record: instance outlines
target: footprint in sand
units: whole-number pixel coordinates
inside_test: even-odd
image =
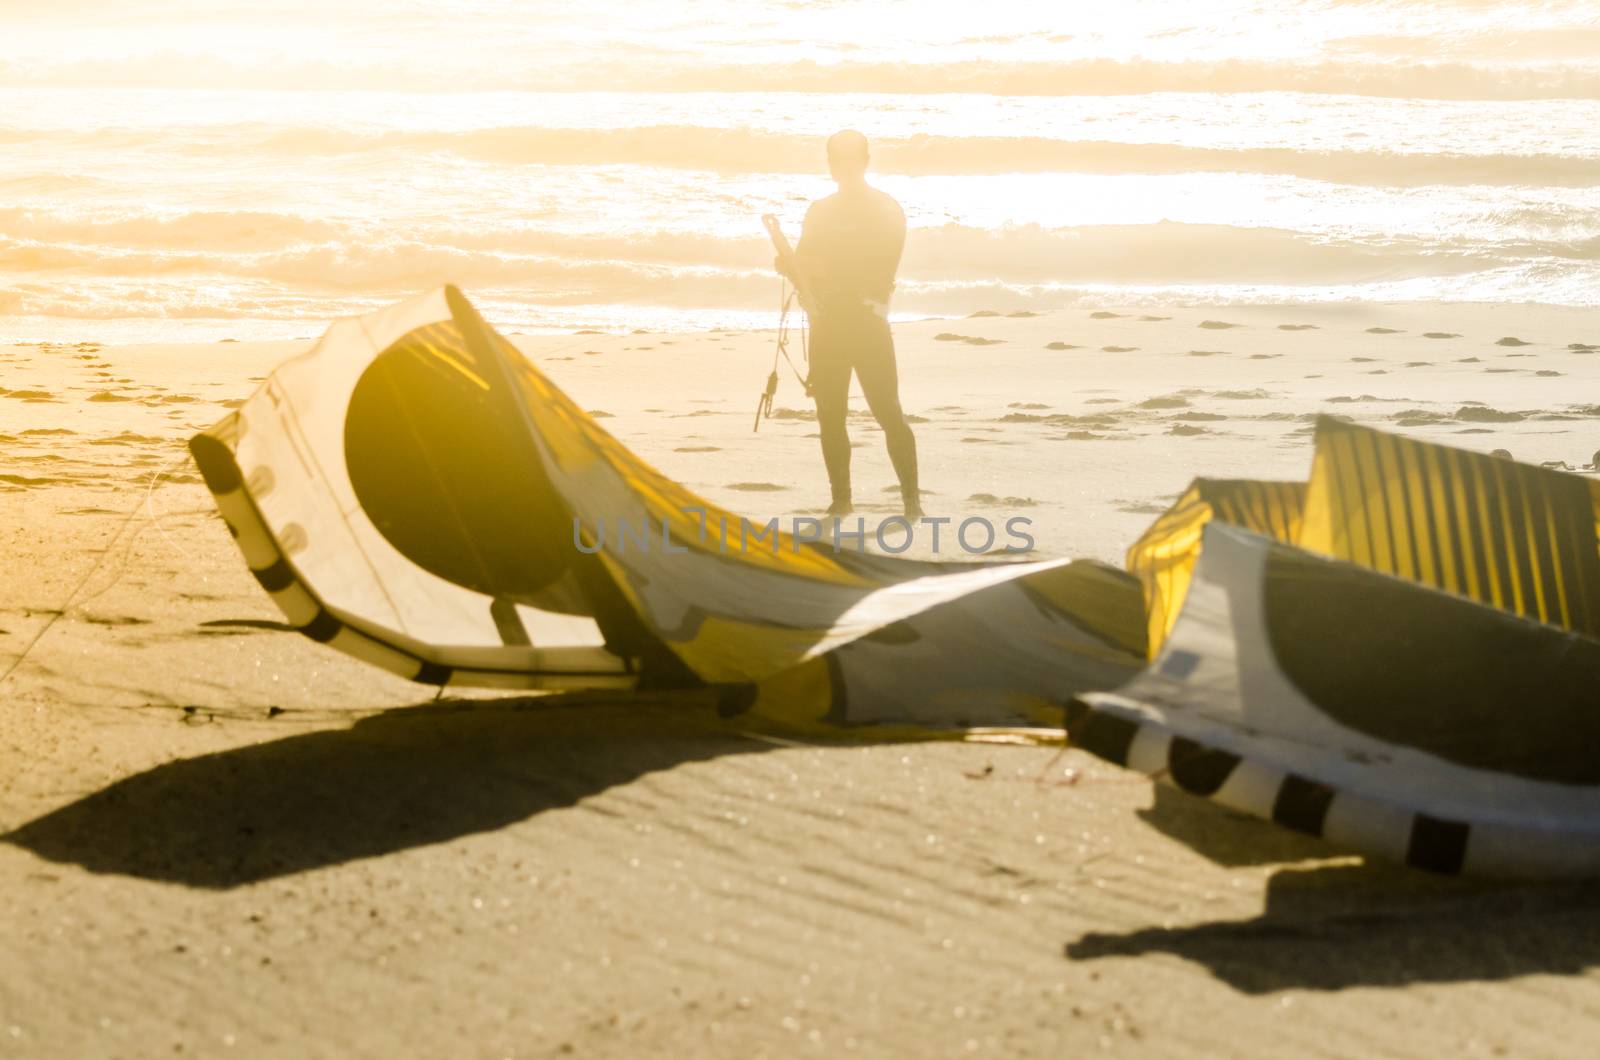
[[[1102,352],[1115,353],[1135,352],[1138,348],[1134,347],[1117,346],[1112,345],[1101,347]]]
[[[122,432],[116,435],[90,440],[88,444],[97,446],[120,445],[139,445],[160,443],[162,439],[155,437],[129,432]]]
[[[54,395],[49,392],[40,390],[22,389],[24,390],[0,391],[0,395],[25,402],[33,402],[54,401]]]
[[[690,453],[704,453],[721,451],[721,447],[715,446],[685,446],[675,448],[673,452]]]
[[[1187,355],[1193,357],[1207,357],[1223,355],[1228,355],[1228,351],[1212,350],[1190,350]]]
[[[1454,414],[1457,421],[1483,423],[1505,423],[1520,422],[1527,417],[1521,413],[1504,411],[1478,403],[1463,404]]]
[[[1568,343],[1567,350],[1579,353],[1588,353],[1600,350],[1600,345],[1580,343]]]
[[[1432,362],[1415,361],[1411,362],[1407,362],[1403,367],[1410,368],[1415,368],[1428,367],[1432,366]]]
[[[786,490],[790,487],[779,484],[767,482],[740,482],[728,484],[723,488],[744,492],[773,492]]]
[[[1054,341],[1046,344],[1045,348],[1049,350],[1068,350],[1081,348],[1080,346],[1059,341]]]
[[[1452,422],[1453,418],[1450,414],[1440,413],[1417,409],[1413,409],[1395,414],[1391,417],[1397,426],[1407,428],[1434,426],[1446,423]]]
[[[1352,363],[1370,363],[1375,362],[1377,358],[1357,356],[1349,358]]]
[[[149,624],[149,620],[128,616],[89,614],[85,614],[81,617],[85,622],[96,625],[109,626],[133,626]]]
[[[991,345],[1001,343],[1005,340],[993,339],[977,336],[971,336],[947,332],[943,332],[934,336],[935,341],[960,342],[971,345]]]
[[[1234,323],[1216,320],[1204,320],[1197,325],[1201,329],[1218,330],[1229,329],[1242,326]]]
[[[1024,310],[1020,310],[1005,314],[1009,318],[1029,318],[1040,315],[1034,311]]]
[[[1285,331],[1293,331],[1314,330],[1320,328],[1317,324],[1282,324],[1278,325],[1278,330]]]
[[[1115,319],[1123,317],[1124,314],[1101,310],[1092,312],[1089,315],[1090,319]]]
[[[1402,333],[1402,329],[1396,329],[1378,326],[1366,328],[1366,333],[1384,335]]]
[[[1172,426],[1166,433],[1173,436],[1192,436],[1210,433],[1206,428],[1181,423]]]
[[[985,318],[999,317],[1001,314],[996,310],[983,309],[975,312],[969,315],[968,319]]]
[[[976,493],[968,497],[969,502],[994,507],[1020,508],[1037,506],[1039,502],[1031,498],[1010,496],[1003,497],[988,493]],[[897,490],[897,487],[889,487],[885,491]]]
[[[1429,339],[1453,339],[1462,337],[1458,333],[1436,332],[1426,332],[1423,337]]]
[[[109,391],[99,391],[86,399],[91,402],[122,402],[135,400],[129,396],[116,394]]]
[[[1142,322],[1161,322],[1170,320],[1172,318],[1167,316],[1147,315],[1141,315],[1138,319]]]
[[[1183,408],[1188,407],[1189,403],[1186,398],[1174,396],[1170,397],[1153,397],[1139,403],[1135,407],[1141,409],[1160,409]]]
[[[1013,402],[1008,405],[1009,408],[1028,410],[1044,410],[1050,408],[1047,404],[1032,402]]]
[[[1563,373],[1553,370],[1538,370],[1535,374],[1540,377],[1560,377]]]
[[[590,417],[595,419],[610,418],[614,418],[614,414],[601,410],[595,409],[597,410],[589,410],[588,413]]]
[[[1256,360],[1274,359],[1283,356],[1280,354],[1276,354],[1258,353],[1250,355],[1249,359]]]

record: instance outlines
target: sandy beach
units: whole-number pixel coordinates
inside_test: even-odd
[[[500,1056],[1085,1055],[1591,1056],[1600,1020],[1600,942],[1591,889],[1455,882],[1370,863],[1177,793],[1068,749],[967,744],[810,745],[760,738],[723,723],[697,695],[441,698],[290,633],[247,571],[183,447],[304,342],[105,346],[90,342],[0,347],[0,863],[0,1056]],[[1040,554],[1120,562],[1122,551],[1194,476],[1304,479],[1313,416],[1330,413],[1447,444],[1583,469],[1600,449],[1600,310],[1543,306],[1333,303],[1324,305],[1102,309],[920,321],[897,326],[904,406],[914,417],[930,514],[1029,517]],[[710,499],[758,519],[818,512],[828,497],[809,403],[786,376],[773,418],[751,434],[756,395],[772,360],[772,332],[615,332],[512,336],[539,366],[641,456]],[[854,420],[857,495],[867,519],[895,512],[894,478],[874,425]]]

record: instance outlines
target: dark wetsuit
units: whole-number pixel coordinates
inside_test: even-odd
[[[823,454],[836,505],[850,500],[850,446],[846,426],[851,372],[857,377],[870,410],[884,432],[888,451],[908,504],[917,500],[917,457],[914,437],[900,406],[895,352],[886,313],[905,239],[905,216],[893,197],[863,184],[819,200],[809,208],[795,253],[810,280],[817,305],[810,324],[810,381],[814,390]]]

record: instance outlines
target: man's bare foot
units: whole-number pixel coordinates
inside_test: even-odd
[[[848,515],[853,512],[853,504],[849,499],[841,500],[836,499],[830,505],[826,513],[828,517],[840,517]]]
[[[902,490],[904,513],[905,518],[913,523],[922,519],[925,513],[920,503],[920,491],[914,490],[910,491]]]

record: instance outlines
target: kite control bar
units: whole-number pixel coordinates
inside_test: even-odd
[[[759,398],[752,432],[758,431],[762,418],[771,416],[773,403],[779,380],[779,374],[775,368],[770,374],[763,394]]]

